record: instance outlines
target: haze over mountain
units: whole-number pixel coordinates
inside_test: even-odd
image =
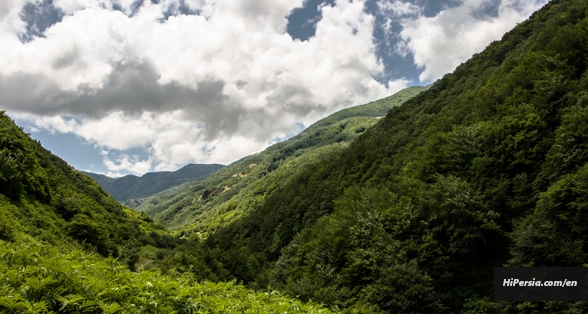
[[[111,195],[120,202],[130,207],[136,207],[143,203],[144,199],[152,195],[162,191],[188,182],[201,180],[225,166],[217,164],[205,165],[193,164],[189,164],[173,172],[168,171],[147,173],[140,177],[132,175],[127,175],[123,177],[113,178],[104,175],[87,172],[83,172],[91,177],[107,191]]]

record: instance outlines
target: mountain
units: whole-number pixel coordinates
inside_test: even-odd
[[[283,142],[274,145],[262,152],[242,159],[220,170],[204,180],[157,194],[147,199],[137,210],[144,211],[151,215],[155,220],[172,228],[183,228],[184,235],[195,231],[203,237],[220,226],[230,223],[259,204],[279,186],[285,184],[297,173],[305,168],[307,164],[321,160],[327,156],[340,152],[353,140],[374,124],[392,108],[398,106],[411,97],[426,89],[426,87],[414,86],[378,101],[342,110],[315,123],[299,134]]]
[[[371,116],[344,117],[319,122],[293,138],[223,168],[206,179],[157,193],[140,206],[158,221],[175,229],[173,236],[150,221],[148,216],[123,208],[93,181],[42,149],[4,116],[0,116],[0,307],[3,312],[230,312],[328,312],[317,306],[288,299],[268,287],[304,301],[312,300],[344,313],[587,313],[587,302],[493,302],[493,267],[585,267],[588,256],[588,194],[588,3],[584,0],[553,0],[527,20],[425,90],[398,103],[382,119]],[[124,243],[166,242],[169,248],[144,245],[157,260],[153,269],[134,273],[118,260],[87,252],[93,248],[103,256],[117,254],[131,258],[133,246]],[[234,283],[212,283],[203,280],[236,280],[264,292],[254,292]]]
[[[39,142],[33,140],[18,127],[14,122],[1,111],[0,121],[0,240],[11,241],[39,240],[54,245],[66,245],[81,246],[92,249],[104,256],[123,256],[127,247],[145,237],[149,238],[151,233],[164,236],[161,225],[155,225],[147,215],[142,215],[122,206],[89,177],[76,170],[41,146]]]
[[[300,135],[301,142],[289,141],[225,168],[198,184],[161,205],[151,204],[156,220],[185,232],[201,232],[203,253],[222,264],[227,278],[236,278],[253,287],[273,287],[304,300],[313,300],[353,313],[577,313],[588,311],[584,302],[493,302],[493,268],[502,266],[539,267],[584,267],[588,256],[588,229],[585,219],[588,208],[588,70],[588,2],[581,0],[552,0],[543,8],[424,91],[395,108],[353,140],[343,143],[331,142],[312,151],[305,150],[321,133],[310,131]],[[348,136],[360,127],[356,124],[341,129],[342,136]],[[333,132],[345,124],[345,119],[324,129]],[[248,189],[238,185],[248,179]],[[235,181],[224,181],[230,173]],[[263,162],[262,171],[253,172]],[[272,175],[276,180],[262,181]]]
[[[145,198],[162,191],[187,182],[201,180],[225,166],[218,164],[189,164],[176,171],[172,172],[165,171],[161,172],[153,172],[147,173],[140,177],[132,175],[128,175],[118,178],[112,178],[104,175],[88,172],[84,172],[97,182],[111,195],[120,202],[131,207],[135,207],[141,204]]]
[[[199,253],[193,248],[198,245],[198,239],[186,240],[173,236],[144,213],[138,213],[120,204],[88,176],[78,171],[42,147],[39,142],[33,140],[0,110],[0,313],[237,313],[249,312],[264,313],[330,313],[330,311],[314,304],[291,299],[276,292],[255,292],[233,282],[220,283],[204,282],[204,278],[215,278],[211,272],[215,264],[183,252]],[[182,268],[183,263],[189,263],[189,271]]]

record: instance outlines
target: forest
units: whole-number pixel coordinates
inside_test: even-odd
[[[493,302],[493,268],[505,266],[530,267],[588,267],[588,231],[585,223],[588,207],[588,5],[584,0],[553,0],[526,20],[438,81],[386,109],[387,113],[358,115],[350,111],[316,124],[298,136],[223,168],[202,181],[150,197],[135,211],[119,204],[95,182],[43,149],[3,114],[0,121],[0,291],[0,310],[11,313],[29,312],[164,313],[230,312],[456,313],[587,313],[587,302]]]

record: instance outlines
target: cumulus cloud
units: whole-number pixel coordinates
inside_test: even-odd
[[[5,15],[0,24],[0,35],[4,48],[0,58],[0,93],[4,108],[13,115],[30,121],[35,127],[63,133],[73,133],[106,150],[124,150],[136,147],[145,147],[150,155],[145,161],[125,154],[114,160],[105,157],[105,165],[112,171],[140,172],[146,169],[169,169],[186,162],[210,162],[227,163],[267,147],[276,139],[298,131],[300,124],[308,125],[334,111],[380,98],[406,86],[407,80],[399,79],[386,85],[373,79],[385,69],[373,50],[373,17],[364,11],[364,2],[341,0],[333,6],[321,6],[322,19],[316,23],[316,35],[305,42],[293,39],[286,33],[287,17],[293,9],[303,5],[303,0],[251,0],[229,1],[197,0],[165,0],[158,3],[123,0],[56,0],[49,2],[37,1],[32,4],[53,7],[39,9],[38,12],[61,12],[61,20],[36,34],[27,33],[30,41],[21,41],[28,25],[22,18],[23,2],[12,0],[10,5],[3,2],[0,13]],[[184,9],[194,14],[181,14]]]
[[[117,177],[121,176],[121,171],[130,172],[141,174],[148,172],[152,169],[151,160],[140,160],[138,156],[134,155],[130,156],[126,154],[122,154],[114,161],[109,158],[106,153],[103,158],[103,162],[109,171],[106,175],[113,177]]]
[[[402,77],[396,77],[384,83],[375,79],[386,77],[382,57],[377,52],[374,34],[376,20],[364,0],[336,0],[333,5],[320,5],[315,35],[304,41],[294,39],[287,33],[288,15],[296,8],[303,6],[305,0],[162,0],[157,2],[128,0],[7,0],[0,3],[0,41],[3,45],[0,61],[0,101],[11,116],[29,121],[33,127],[61,133],[73,133],[106,152],[104,163],[110,171],[139,173],[149,170],[168,170],[189,162],[228,163],[258,151],[335,111],[388,96],[411,83]],[[417,65],[423,69],[420,80],[429,81],[449,71],[532,12],[539,4],[502,0],[497,17],[479,17],[477,13],[485,0],[464,0],[461,5],[447,9],[432,17],[424,17],[420,8],[406,1],[381,1],[380,9],[402,23],[402,52],[411,52]],[[149,153],[143,158],[125,152],[140,147]],[[39,18],[53,13],[55,23]],[[109,152],[120,152],[114,158]]]
[[[420,80],[424,82],[430,82],[451,71],[462,62],[470,58],[473,54],[482,50],[492,41],[501,38],[503,34],[525,19],[533,12],[545,4],[547,0],[528,1],[524,0],[462,0],[461,4],[441,11],[437,15],[430,17],[420,14],[415,18],[411,17],[406,18],[401,21],[403,28],[400,34],[402,41],[399,48],[403,51],[413,53],[415,64],[423,70],[420,75]],[[401,1],[393,1],[385,9],[391,9],[398,14],[410,16],[418,12],[413,6]],[[497,6],[496,12],[488,12],[491,6]]]

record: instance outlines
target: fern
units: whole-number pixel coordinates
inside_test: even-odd
[[[285,313],[328,313],[328,311],[312,305],[289,299],[276,292],[257,293],[233,282],[219,283],[205,282],[199,283],[187,274],[176,273],[172,276],[156,271],[131,272],[123,265],[110,258],[104,259],[94,254],[89,254],[79,250],[64,251],[48,245],[4,243],[0,242],[0,309],[1,313]]]

